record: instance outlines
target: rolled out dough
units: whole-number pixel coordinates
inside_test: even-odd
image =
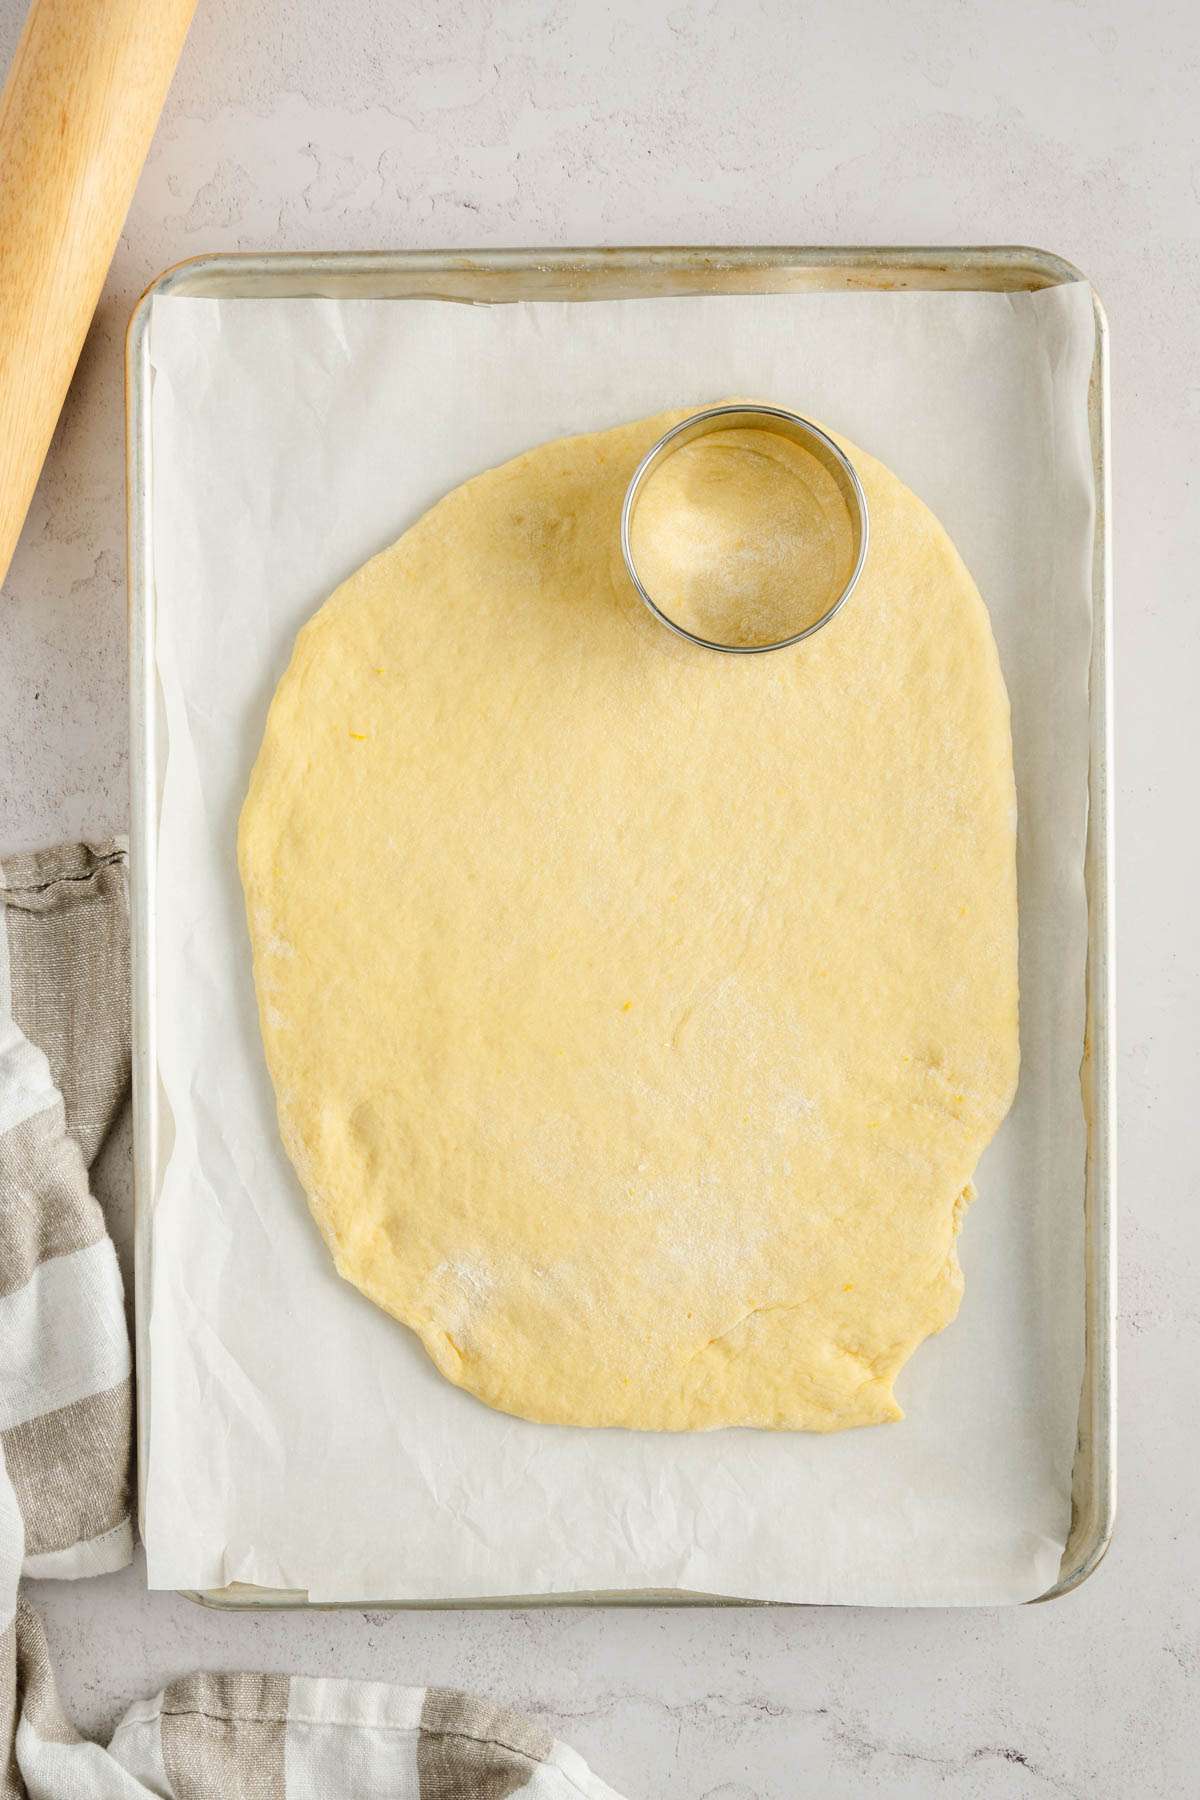
[[[304,629],[275,696],[241,822],[239,845],[263,1035],[284,1141],[341,1274],[415,1331],[442,1373],[493,1406],[538,1421],[669,1430],[741,1425],[827,1430],[900,1418],[892,1382],[915,1346],[954,1317],[962,1290],[955,1240],[976,1161],[1011,1103],[1018,1063],[1014,790],[1006,693],[985,607],[947,535],[925,506],[879,463],[848,444],[871,506],[872,546],[862,583],[834,623],[802,646],[761,657],[725,657],[674,638],[643,609],[621,567],[616,527],[623,490],[638,458],[682,412],[544,445],[461,486],[341,586]]]

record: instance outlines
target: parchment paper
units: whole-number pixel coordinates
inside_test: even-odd
[[[1084,900],[1092,491],[1085,401],[1094,343],[1090,293],[1081,285],[1031,295],[845,294],[475,306],[437,302],[156,299],[151,323],[153,532],[158,659],[166,748],[158,848],[157,949],[161,1096],[169,1162],[154,1207],[148,1318],[148,1479],[143,1508],[151,1587],[206,1588],[238,1581],[366,1600],[661,1588],[809,1602],[940,1604],[1022,1601],[1053,1583],[1067,1532],[1082,1360]],[[342,579],[460,481],[543,440],[732,395],[759,396],[817,417],[886,461],[945,521],[988,601],[1012,698],[1020,825],[1022,1072],[1016,1107],[983,1162],[961,1244],[967,1291],[958,1322],[918,1351],[897,1384],[906,1422],[827,1437],[731,1430],[682,1437],[538,1427],[493,1412],[441,1380],[413,1337],[337,1278],[279,1143],[260,1044],[234,847],[236,822],[270,697],[299,626]]]

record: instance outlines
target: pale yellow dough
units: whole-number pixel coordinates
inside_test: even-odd
[[[954,1242],[976,1161],[1010,1105],[1018,1064],[1014,787],[1006,694],[985,607],[947,535],[925,506],[876,460],[846,444],[867,489],[873,532],[864,580],[835,622],[803,646],[761,657],[724,657],[672,637],[643,608],[624,575],[615,531],[624,487],[641,453],[680,413],[544,446],[464,484],[342,586],[302,631],[271,708],[238,840],[263,1032],[284,1141],[342,1275],[417,1332],[442,1373],[493,1406],[538,1421],[669,1430],[738,1425],[829,1430],[901,1417],[892,1383],[910,1353],[956,1314],[962,1285]]]

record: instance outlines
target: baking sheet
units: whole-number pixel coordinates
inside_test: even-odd
[[[1053,1584],[1067,1532],[1082,1360],[1084,1130],[1078,1076],[1083,1030],[1092,484],[1086,406],[1095,335],[1090,290],[1082,283],[1029,294],[840,294],[466,307],[434,302],[155,299],[149,331],[157,656],[166,749],[157,866],[159,1075],[172,1150],[155,1208],[148,1280],[148,1474],[143,1506],[152,1587],[304,1587],[314,1599],[406,1599],[671,1587],[756,1598],[888,1604],[996,1603],[1030,1598]],[[1012,697],[1020,816],[1022,1076],[1016,1107],[982,1164],[961,1248],[968,1288],[958,1323],[920,1351],[899,1379],[904,1424],[827,1438],[732,1431],[685,1437],[542,1428],[496,1415],[440,1380],[412,1338],[335,1277],[279,1144],[259,1042],[233,849],[236,819],[270,695],[300,624],[335,584],[459,480],[544,438],[740,392],[812,412],[886,460],[943,517],[988,600]]]

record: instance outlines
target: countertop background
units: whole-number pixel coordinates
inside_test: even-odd
[[[262,1668],[477,1687],[537,1715],[631,1800],[854,1800],[863,1795],[1127,1799],[1191,1792],[1200,1755],[1200,1291],[1198,773],[1200,758],[1200,516],[1192,467],[1200,437],[1200,12],[1186,0],[856,0],[812,10],[783,1],[543,0],[203,0],[0,606],[0,851],[125,829],[128,810],[123,542],[122,335],[135,296],[164,265],[209,249],[663,243],[1032,243],[1071,258],[1098,286],[1112,323],[1115,471],[1122,1365],[1120,1513],[1114,1547],[1093,1580],[1062,1602],[1001,1612],[689,1611],[220,1615],[145,1589],[141,1566],[93,1583],[35,1584],[67,1703],[84,1730],[106,1734],[128,1702],[194,1666]],[[25,0],[0,0],[0,62],[12,55]],[[120,1200],[128,1184],[128,1140],[110,1147],[104,1185]]]

